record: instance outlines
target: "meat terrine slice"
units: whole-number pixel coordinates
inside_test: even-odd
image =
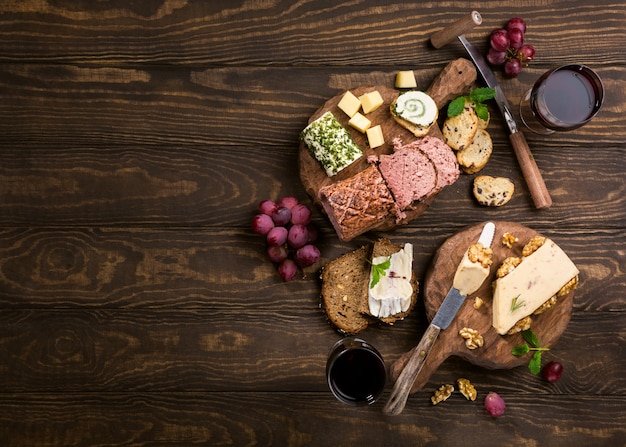
[[[312,156],[317,159],[329,177],[332,177],[358,159],[363,155],[362,150],[354,141],[345,127],[343,126],[330,111],[325,113],[317,119],[309,124],[301,133],[300,137],[307,146]]]
[[[415,201],[423,198],[431,193],[437,184],[437,174],[434,164],[426,154],[419,150],[406,149],[402,148],[397,150],[392,155],[381,155],[379,158],[379,168],[400,210],[405,210]]]
[[[397,215],[397,206],[378,168],[374,165],[370,165],[366,169],[355,175],[346,179],[321,188],[319,192],[320,201],[339,238],[343,241],[348,241],[380,225],[388,217]]]

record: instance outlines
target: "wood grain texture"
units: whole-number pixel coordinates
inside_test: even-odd
[[[3,446],[208,445],[350,445],[429,446],[484,445],[486,438],[501,446],[626,446],[626,332],[626,213],[626,128],[623,124],[626,100],[626,9],[620,2],[517,2],[514,9],[502,2],[268,1],[111,0],[107,1],[0,1],[0,338],[0,438]],[[453,234],[486,220],[517,222],[556,240],[582,271],[570,322],[544,359],[561,361],[566,369],[561,381],[549,385],[522,366],[505,370],[488,370],[455,356],[447,358],[396,419],[382,416],[382,402],[358,410],[339,404],[325,386],[324,369],[327,352],[338,337],[319,308],[319,282],[314,268],[292,283],[282,283],[264,254],[265,242],[248,228],[260,200],[290,194],[313,206],[323,263],[383,235],[396,243],[413,242],[416,274],[423,280],[437,249]],[[517,187],[512,201],[500,209],[480,207],[471,197],[471,174],[444,190],[419,218],[390,232],[365,234],[347,244],[338,241],[330,224],[306,193],[298,174],[298,135],[314,112],[331,98],[348,89],[381,84],[391,89],[397,70],[414,70],[420,87],[427,87],[448,62],[466,55],[455,42],[435,51],[428,43],[429,36],[473,8],[480,11],[484,22],[465,37],[485,51],[489,32],[515,14],[528,20],[527,41],[537,47],[537,58],[514,80],[496,74],[513,105],[545,70],[567,63],[582,62],[599,71],[608,94],[595,120],[576,131],[548,136],[525,135],[555,203],[547,210],[534,210],[502,120],[491,103],[494,152],[483,174],[509,176]],[[417,343],[428,322],[423,294],[411,315],[391,327],[371,326],[362,335],[379,349],[390,366]],[[429,400],[433,390],[462,376],[469,378],[479,391],[477,402],[468,402],[458,394],[434,408]],[[488,391],[498,391],[507,401],[507,414],[495,421],[485,414],[481,402]]]

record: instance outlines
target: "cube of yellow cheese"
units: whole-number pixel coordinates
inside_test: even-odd
[[[348,124],[359,131],[359,132],[364,133],[369,129],[371,125],[371,121],[361,114],[357,112],[349,121]]]
[[[396,76],[395,87],[398,88],[416,88],[417,84],[415,76],[413,70],[403,71],[398,72]]]
[[[372,149],[380,146],[384,144],[384,138],[381,126],[377,125],[368,129],[367,129],[366,133],[369,145]]]
[[[364,114],[367,114],[377,109],[384,103],[383,99],[381,95],[378,91],[373,91],[364,94],[359,97]]]
[[[346,92],[341,99],[338,104],[338,108],[342,110],[345,113],[351,118],[358,112],[361,107],[361,103],[359,99],[350,91],[346,91]]]

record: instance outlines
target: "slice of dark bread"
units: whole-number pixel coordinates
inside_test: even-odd
[[[372,244],[363,246],[356,250],[343,255],[331,261],[323,267],[321,274],[322,285],[321,292],[321,306],[325,312],[330,323],[341,333],[351,335],[361,332],[370,324],[380,322],[391,324],[406,317],[416,303],[418,292],[418,282],[414,271],[412,278],[413,294],[411,304],[407,311],[385,318],[376,318],[369,314],[368,301],[368,292],[371,264],[371,259],[376,256],[386,256],[399,251],[403,247],[392,244],[388,239],[381,239]]]
[[[322,282],[321,295],[321,304],[330,322],[341,332],[350,335],[361,332],[374,320],[361,312],[361,306],[364,299],[363,294],[363,282],[367,283],[369,277],[370,265],[367,260],[371,260],[372,245],[367,245],[333,260],[323,267],[321,275]]]

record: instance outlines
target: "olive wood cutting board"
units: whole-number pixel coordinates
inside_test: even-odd
[[[311,154],[305,144],[301,141],[299,149],[299,167],[301,180],[307,193],[320,206],[318,192],[322,187],[350,177],[366,169],[369,165],[367,158],[372,155],[392,154],[393,150],[392,140],[399,138],[406,144],[416,140],[415,136],[395,122],[390,111],[390,105],[401,92],[383,85],[363,86],[349,90],[357,97],[365,93],[377,90],[384,100],[384,104],[366,116],[372,123],[372,127],[380,124],[386,143],[374,149],[370,148],[365,135],[348,125],[349,117],[337,106],[345,92],[341,93],[330,99],[310,117],[309,123],[330,111],[349,132],[353,139],[363,151],[363,156],[334,176],[329,177],[319,163]],[[426,91],[433,99],[440,111],[454,98],[467,93],[476,79],[475,65],[466,59],[461,58],[452,61],[442,70]],[[414,202],[409,209],[405,210],[406,216],[401,222],[396,222],[395,216],[389,215],[375,230],[386,231],[394,228],[398,225],[405,224],[422,214],[428,207],[436,195],[434,195],[421,202]],[[439,126],[435,124],[431,128],[428,135],[443,139]]]
[[[411,389],[411,394],[419,391],[428,381],[430,377],[449,356],[457,356],[466,360],[473,364],[490,369],[506,369],[528,364],[532,353],[518,357],[511,354],[512,347],[524,343],[521,334],[500,336],[492,326],[492,283],[496,278],[496,271],[505,258],[512,256],[520,257],[523,247],[537,232],[520,224],[509,222],[495,222],[495,236],[492,244],[493,258],[490,275],[476,292],[468,296],[449,327],[441,331],[421,371]],[[428,320],[431,321],[449,291],[458,265],[467,248],[477,240],[485,223],[468,228],[454,235],[444,242],[436,253],[426,274],[422,285],[425,308]],[[537,316],[532,316],[532,331],[537,335],[542,347],[550,347],[555,344],[566,327],[570,319],[574,300],[574,290],[558,300],[552,308]],[[458,333],[464,327],[469,327],[478,331],[484,337],[484,346],[470,351],[465,345],[465,341]],[[390,366],[390,375],[394,383],[413,352],[409,350]],[[519,239],[510,249],[502,244],[502,237],[507,231]],[[475,296],[481,297],[485,303],[478,309],[473,307]]]

